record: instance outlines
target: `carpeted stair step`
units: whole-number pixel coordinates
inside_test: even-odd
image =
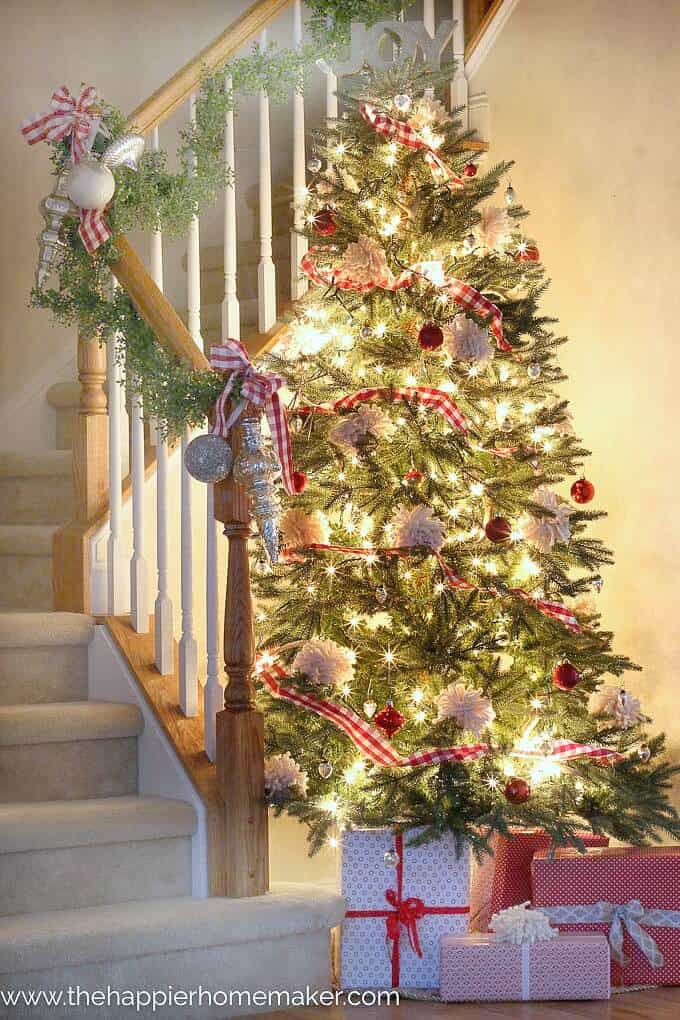
[[[75,908],[131,901],[191,895],[191,837],[196,828],[196,814],[192,806],[182,801],[153,797],[122,796],[82,800],[0,804],[0,915]]]
[[[137,792],[137,737],[144,727],[140,709],[133,705],[92,701],[0,706],[0,802],[44,801],[118,796]]]
[[[67,522],[72,515],[73,501],[72,454],[64,449],[36,452],[0,452],[0,524],[57,524]]]
[[[34,524],[20,525],[1,524],[0,529],[0,610],[16,609],[41,611],[51,609],[53,604],[52,579],[52,544],[57,525]]]
[[[88,695],[88,646],[94,631],[94,622],[91,617],[75,613],[55,612],[49,613],[8,612],[0,614],[0,705],[25,704],[86,700]]]

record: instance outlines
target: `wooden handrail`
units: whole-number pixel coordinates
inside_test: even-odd
[[[243,46],[259,34],[266,25],[291,4],[293,0],[258,0],[197,55],[162,85],[144,102],[131,113],[128,119],[128,126],[143,134],[147,132],[166,118],[195,90],[206,73],[216,69]]]
[[[465,0],[465,62],[469,60],[485,33],[489,25],[505,0]]]

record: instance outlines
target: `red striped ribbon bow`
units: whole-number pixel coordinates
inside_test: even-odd
[[[95,88],[85,84],[76,100],[66,86],[62,86],[53,93],[51,99],[51,109],[23,122],[21,132],[30,145],[45,140],[52,142],[60,141],[70,134],[72,158],[75,163],[82,159],[89,150],[88,142],[96,131],[101,117],[101,113]]]
[[[284,384],[284,378],[274,373],[256,371],[245,348],[239,341],[228,339],[224,344],[211,347],[210,358],[211,367],[219,372],[229,373],[225,386],[215,405],[215,416],[211,431],[226,438],[248,402],[265,409],[274,445],[280,462],[284,487],[289,496],[294,494],[292,450],[285,410],[277,392]],[[239,402],[232,408],[231,394],[237,381],[239,382]]]
[[[275,697],[284,699],[324,717],[346,734],[357,748],[376,765],[393,768],[402,768],[429,765],[450,761],[472,761],[488,752],[488,744],[461,745],[444,748],[433,748],[404,757],[400,756],[386,738],[375,728],[349,708],[284,685],[281,681],[286,679],[287,675],[283,667],[276,663],[259,673],[259,677]]]
[[[378,133],[397,142],[397,143],[413,149],[424,151],[426,160],[435,173],[434,168],[445,177],[451,184],[461,188],[466,184],[463,179],[454,174],[441,158],[434,147],[428,144],[411,126],[404,122],[396,120],[388,115],[377,110],[371,103],[361,103],[359,109],[364,121]]]
[[[385,399],[395,401],[418,401],[425,406],[435,411],[454,428],[467,433],[467,420],[454,401],[444,391],[424,386],[411,386],[409,387],[381,387],[365,388],[326,404],[304,406],[297,409],[298,413],[310,413],[314,411],[329,414],[352,409],[362,403],[378,399]]]
[[[80,224],[78,230],[79,235],[88,253],[93,254],[101,244],[108,240],[113,235],[104,218],[104,210],[92,209],[80,209]]]

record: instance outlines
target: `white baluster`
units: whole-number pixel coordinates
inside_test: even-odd
[[[434,39],[435,33],[435,0],[423,0],[423,24],[430,37]]]
[[[221,310],[221,332],[223,340],[229,338],[240,339],[240,312],[237,294],[237,235],[235,191],[236,185],[235,176],[225,190],[224,239],[224,297]],[[231,108],[226,114],[225,123],[225,163],[235,174],[235,151],[234,112]],[[233,84],[230,76],[225,82],[225,91],[229,96],[232,92]]]
[[[219,606],[217,556],[218,552],[217,527],[214,515],[214,494],[213,485],[207,487],[206,542],[206,627],[207,673],[204,691],[204,718],[205,748],[209,761],[216,761],[216,714],[222,709],[224,700],[222,687],[219,681],[220,670],[219,653]]]
[[[201,301],[200,288],[200,233],[198,216],[192,216],[187,239],[187,321],[188,329],[198,346],[203,347],[200,332],[200,305]],[[196,94],[192,93],[190,100],[190,120],[193,125],[196,121]],[[190,173],[195,172],[195,157],[190,153],[189,163]]]
[[[154,436],[156,447],[156,537],[157,559],[157,594],[154,606],[154,662],[161,676],[171,674],[174,668],[173,641],[173,609],[170,593],[168,568],[169,560],[168,537],[168,438],[163,438],[159,428],[155,425]],[[163,291],[163,258],[162,235],[159,229],[151,234],[150,273],[159,290]],[[158,127],[154,127],[152,135],[152,150],[157,151],[159,147]]]
[[[261,333],[267,332],[276,322],[276,274],[272,254],[272,199],[269,101],[266,91],[262,89],[259,98],[259,211],[260,233],[260,257],[258,267],[258,328]],[[260,45],[264,52],[267,44],[267,32],[263,29]]]
[[[294,301],[302,298],[308,289],[307,278],[302,275],[299,268],[300,262],[308,248],[307,238],[301,232],[304,226],[304,218],[302,207],[307,192],[306,185],[305,120],[305,101],[301,82],[299,91],[294,91],[293,102],[293,229],[291,233],[291,295]],[[302,9],[301,0],[295,0],[294,9],[294,46],[301,49],[303,32],[302,21]]]
[[[464,0],[453,0],[453,17],[454,21],[453,36],[453,57],[456,66],[451,84],[450,104],[452,109],[460,107],[464,107],[460,115],[463,129],[467,130],[469,126],[468,97],[468,83],[465,68],[465,25]]]
[[[124,574],[126,566],[122,548],[122,406],[123,397],[122,367],[117,356],[117,341],[111,340],[107,345],[108,432],[109,456],[109,534],[107,542],[107,602],[108,614],[119,615],[126,610],[123,600],[125,592]]]
[[[130,564],[131,619],[133,628],[139,633],[147,633],[149,629],[148,576],[148,568],[145,557],[144,528],[145,447],[142,397],[133,391],[131,398],[131,452],[133,548]]]

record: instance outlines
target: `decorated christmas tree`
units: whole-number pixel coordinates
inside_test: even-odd
[[[540,309],[547,284],[538,249],[509,180],[510,163],[483,168],[476,151],[437,97],[444,79],[407,64],[385,77],[365,73],[354,92],[343,96],[343,116],[315,137],[306,210],[310,250],[302,265],[311,285],[286,341],[268,357],[268,369],[283,376],[288,387],[296,496],[286,500],[281,519],[282,562],[272,569],[261,565],[255,580],[259,679],[268,728],[267,792],[272,803],[308,824],[312,851],[344,826],[424,825],[426,837],[449,831],[478,845],[486,834],[517,824],[543,827],[561,844],[585,828],[635,843],[680,832],[679,819],[667,798],[674,769],[663,758],[663,737],[650,734],[643,704],[623,686],[623,674],[637,667],[612,647],[612,634],[602,628],[596,600],[611,553],[588,529],[602,514],[593,484],[582,475],[586,451],[558,386],[565,378],[555,357],[564,340]]]

